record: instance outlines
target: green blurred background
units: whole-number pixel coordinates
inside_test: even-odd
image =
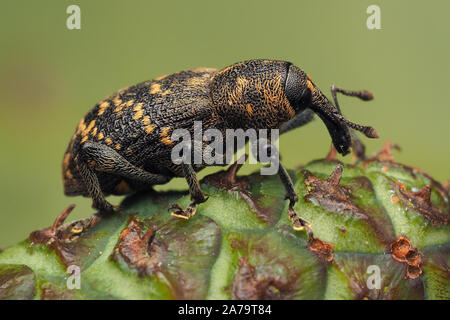
[[[341,97],[341,106],[348,119],[375,126],[381,135],[381,140],[365,140],[369,154],[377,151],[388,138],[404,149],[394,157],[398,160],[423,169],[442,182],[450,178],[449,158],[450,152],[448,88],[450,72],[449,1],[429,1],[425,2],[365,0],[325,1],[114,1],[47,0],[35,1],[2,0],[0,30],[2,43],[0,48],[0,130],[1,135],[0,180],[0,247],[8,246],[26,237],[30,231],[49,226],[57,214],[73,202],[77,205],[70,219],[85,217],[92,213],[90,199],[65,197],[62,189],[61,166],[63,153],[80,118],[98,101],[120,88],[172,72],[202,66],[220,68],[244,59],[265,58],[288,60],[303,68],[329,96],[329,86],[333,83],[348,89],[371,89],[375,95],[375,101],[366,103],[347,97]],[[323,124],[317,120],[312,124],[280,137],[280,150],[286,166],[290,168],[327,154],[331,141]],[[75,3],[81,7],[81,30],[67,30],[66,25],[66,7]],[[381,30],[367,30],[367,6],[377,4],[381,9]],[[185,184],[180,178],[161,188],[184,188]],[[255,166],[246,165],[241,172],[246,173],[256,170]],[[117,205],[121,198],[109,199]]]

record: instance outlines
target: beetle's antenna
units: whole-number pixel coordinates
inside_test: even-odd
[[[368,126],[364,126],[357,124],[354,123],[348,120],[341,114],[335,111],[329,109],[332,109],[328,107],[324,107],[326,108],[319,108],[319,112],[325,115],[329,118],[334,119],[339,122],[346,125],[347,126],[363,133],[366,137],[371,138],[379,138],[378,132],[375,128]],[[332,105],[331,102],[330,105]]]
[[[372,100],[374,97],[370,91],[366,90],[357,91],[347,90],[332,85],[331,90],[332,96],[335,103],[336,108],[340,111],[340,107],[338,102],[336,93],[338,92],[348,96],[352,96],[357,97],[362,100],[367,101]],[[335,117],[340,121],[344,123],[348,126],[356,130],[361,132],[365,135],[370,138],[379,138],[378,133],[375,128],[367,126],[362,126],[354,123],[346,119],[340,114],[334,114]]]
[[[332,94],[335,101],[336,103],[336,92],[338,92],[344,95],[356,97],[364,101],[369,101],[374,99],[374,97],[373,93],[367,90],[358,90],[360,91],[347,90],[340,88],[332,84],[331,88]]]
[[[356,124],[344,118],[342,115],[338,114],[333,114],[334,117],[339,121],[347,125],[347,126],[363,133],[366,137],[371,138],[379,138],[378,132],[375,128],[368,126],[364,126]]]

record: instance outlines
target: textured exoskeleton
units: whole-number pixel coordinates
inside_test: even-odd
[[[357,125],[347,120],[341,115],[336,98],[336,91],[366,100],[373,98],[368,91],[348,91],[332,87],[335,106],[330,102],[305,72],[288,62],[269,60],[252,60],[234,64],[221,70],[205,68],[184,71],[164,76],[123,89],[98,103],[80,122],[64,155],[63,174],[65,194],[89,196],[93,199],[93,206],[103,212],[110,212],[116,210],[104,199],[107,194],[125,194],[135,191],[151,189],[154,185],[167,183],[172,177],[186,177],[193,202],[185,210],[176,206],[173,215],[187,218],[195,214],[196,205],[207,200],[201,189],[195,174],[207,164],[174,164],[171,158],[171,151],[175,143],[171,138],[173,130],[181,128],[187,129],[193,134],[194,121],[202,121],[203,130],[215,127],[225,134],[225,129],[279,129],[282,133],[308,123],[316,113],[327,126],[336,150],[342,154],[348,154],[354,136],[348,127],[361,131],[368,137],[377,137],[376,129]],[[280,164],[279,175],[286,188],[289,201],[289,216],[295,229],[302,229],[307,224],[292,210],[297,198],[287,171]]]

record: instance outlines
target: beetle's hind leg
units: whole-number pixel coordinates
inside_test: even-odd
[[[171,178],[163,175],[153,174],[139,168],[133,165],[114,150],[100,143],[86,142],[81,149],[78,161],[79,172],[83,179],[89,194],[93,200],[93,207],[103,212],[114,212],[119,210],[115,208],[108,202],[107,202],[101,188],[96,172],[103,172],[108,173],[148,185],[160,184],[168,182]]]
[[[93,202],[92,207],[98,210],[103,213],[113,213],[119,210],[108,202],[102,192],[98,178],[95,172],[85,160],[80,159],[78,162],[78,169],[81,176],[83,180],[87,190]]]
[[[174,216],[185,219],[188,219],[193,216],[196,212],[196,205],[205,202],[207,198],[200,188],[200,184],[198,180],[195,172],[191,164],[184,164],[183,162],[182,166],[185,177],[189,186],[189,191],[191,198],[194,201],[185,209],[181,208],[178,204],[173,204],[168,210],[175,210],[170,213]]]

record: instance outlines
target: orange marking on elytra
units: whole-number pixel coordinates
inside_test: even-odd
[[[195,76],[197,77],[193,77],[187,80],[187,85],[194,86],[201,86],[205,84],[205,79],[199,76]]]
[[[113,99],[113,102],[115,106],[120,106],[118,105],[122,104],[122,100],[119,98],[117,97]]]
[[[70,153],[66,153],[64,157],[63,164],[64,168],[66,168],[70,165],[69,164],[71,153],[69,152]]]
[[[122,110],[124,107],[128,107],[134,104],[134,100],[129,100],[129,101],[122,103],[115,108],[114,112],[118,113],[118,115],[122,114]]]
[[[145,130],[146,134],[151,134],[154,130],[156,127],[156,125],[153,124],[145,126]]]
[[[149,116],[145,116],[144,118],[143,116],[142,123],[146,126],[150,125],[151,121]]]
[[[104,102],[103,102],[99,105],[98,116],[101,116],[106,110],[110,105],[110,103],[106,101]]]
[[[166,145],[169,146],[173,145],[174,143],[169,137],[165,137],[161,139],[161,142]]]
[[[134,120],[138,120],[138,119],[142,118],[143,114],[144,114],[144,110],[142,108],[143,103],[138,103],[133,109],[133,110],[135,113],[133,117]]]
[[[169,127],[165,127],[161,129],[160,138],[162,143],[169,146],[174,144],[174,143],[170,138],[168,135],[171,128]]]
[[[113,144],[112,143],[111,137],[110,139],[109,137],[105,139],[105,142],[109,145]]]
[[[78,125],[77,129],[76,134],[80,134],[82,132],[86,129],[86,126],[84,118],[82,119],[81,119]]]
[[[65,172],[65,176],[70,179],[73,179],[73,175],[71,171],[70,170],[66,170]]]
[[[104,137],[104,135],[101,131],[99,134],[98,132],[97,138],[98,140],[102,140]]]
[[[117,150],[120,150],[121,148],[121,146],[118,142],[115,146],[116,151]]]
[[[169,74],[165,74],[165,75],[160,76],[154,79],[158,81],[163,79],[167,77]]]
[[[135,112],[142,109],[142,107],[143,103],[141,102],[137,104],[136,105],[133,109],[134,112],[135,110]]]
[[[121,104],[117,106],[114,110],[115,114],[116,113],[122,112],[121,111],[124,106],[124,104]]]
[[[138,111],[134,114],[133,119],[136,120],[140,119],[143,115],[144,110],[143,112],[143,110],[140,110]]]
[[[161,85],[157,83],[153,83],[155,84],[152,84],[149,92],[151,94],[160,94],[161,92]]]
[[[196,73],[211,72],[217,71],[217,69],[213,68],[203,67],[199,67],[201,68],[196,68],[191,70]]]
[[[82,135],[83,137],[87,136],[93,127],[95,126],[96,120],[92,120],[86,128],[87,129],[83,130]]]

